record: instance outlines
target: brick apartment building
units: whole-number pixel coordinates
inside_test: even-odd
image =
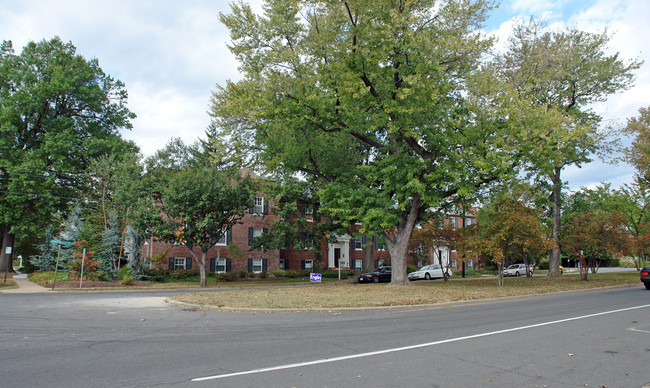
[[[311,270],[318,267],[323,270],[340,268],[361,271],[365,248],[367,242],[365,237],[351,237],[357,227],[353,227],[352,233],[338,236],[330,241],[323,238],[316,249],[299,249],[293,248],[269,250],[251,250],[253,239],[268,232],[274,222],[278,220],[278,216],[273,213],[273,200],[261,194],[254,198],[254,205],[240,221],[229,230],[208,252],[207,270],[211,272],[271,272],[277,270]],[[171,270],[198,268],[199,263],[195,260],[187,247],[154,239],[153,238],[143,246],[143,256],[150,257],[166,252],[165,266]],[[438,254],[442,257],[442,263],[458,269],[456,252],[445,247],[436,247],[428,251],[428,263],[438,263]],[[390,257],[387,248],[376,240],[371,242],[373,259],[376,266],[390,263]],[[444,222],[456,227],[464,227],[476,222],[473,215],[463,216],[452,214]],[[239,258],[232,258],[228,245],[232,243],[237,246],[241,254]],[[198,246],[193,249],[196,257],[202,256]],[[470,261],[467,268],[473,268],[476,264]]]

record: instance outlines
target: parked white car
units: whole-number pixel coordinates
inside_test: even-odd
[[[408,274],[408,279],[411,280],[425,279],[426,280],[438,278],[443,278],[443,271],[440,265],[435,264],[433,265],[427,265],[422,267],[418,270]],[[449,268],[445,268],[445,271],[448,275],[449,278],[453,274]]]
[[[526,276],[526,265],[524,264],[513,264],[503,270],[503,276],[513,276],[517,277],[521,275]],[[533,273],[533,270],[532,265],[528,267],[530,274],[531,277]]]

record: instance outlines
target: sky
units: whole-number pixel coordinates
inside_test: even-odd
[[[38,41],[58,36],[65,42],[71,41],[86,59],[97,58],[104,72],[124,82],[129,95],[128,106],[137,116],[130,131],[123,131],[123,137],[135,141],[145,156],[152,155],[173,137],[180,137],[187,145],[202,137],[210,121],[208,113],[212,93],[227,81],[240,79],[236,60],[227,47],[229,32],[218,20],[218,13],[229,13],[229,0],[111,0],[0,0],[0,40],[11,40],[17,54],[30,41]],[[551,28],[574,26],[584,31],[600,32],[606,29],[611,36],[610,47],[612,53],[619,52],[623,60],[640,59],[646,61],[639,71],[633,88],[609,97],[606,102],[595,104],[593,109],[604,118],[604,124],[622,128],[628,118],[638,116],[638,108],[650,106],[650,24],[647,19],[650,14],[650,0],[503,0],[486,23],[486,32],[499,38],[497,45],[504,45],[515,19],[533,16],[544,19]],[[632,181],[634,169],[626,164],[611,165],[596,161],[580,167],[568,167],[562,177],[573,191],[583,187],[593,188],[601,182],[609,182],[616,188]],[[261,10],[261,0],[249,1],[254,9]]]

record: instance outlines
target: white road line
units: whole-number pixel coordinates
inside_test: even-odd
[[[472,339],[512,332],[573,321],[640,309],[649,308],[650,304],[645,305],[608,311],[541,323],[501,330],[461,337],[443,340],[408,346],[350,355],[318,360],[304,362],[271,367],[238,372],[218,375],[196,378],[190,380],[195,382],[219,379],[238,376],[269,372],[321,364],[343,361],[360,358],[368,357],[397,352],[422,348]]]

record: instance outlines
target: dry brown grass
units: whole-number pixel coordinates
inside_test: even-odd
[[[174,299],[186,303],[233,308],[278,309],[321,309],[382,307],[429,304],[526,295],[625,285],[636,285],[640,284],[638,272],[590,275],[590,282],[581,281],[577,276],[568,276],[558,279],[550,279],[543,277],[505,279],[505,287],[499,287],[496,279],[478,279],[451,281],[416,282],[408,286],[400,286],[368,284],[322,285],[306,287],[273,288],[202,292],[180,295]]]

